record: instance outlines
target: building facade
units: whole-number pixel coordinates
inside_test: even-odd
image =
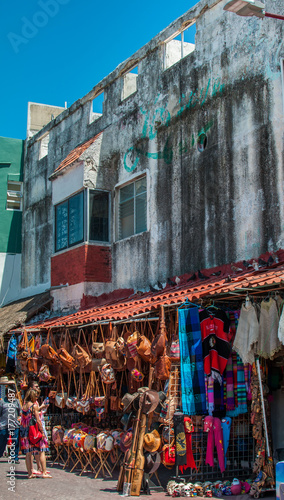
[[[24,153],[24,141],[15,139],[0,137],[0,287],[0,305],[2,306],[10,302],[19,298],[21,291],[21,241],[22,219],[23,193],[23,175]]]
[[[119,290],[145,290],[158,281],[166,283],[167,277],[255,257],[267,251],[275,251],[283,246],[283,60],[284,56],[283,35],[284,23],[275,19],[242,18],[223,10],[226,0],[201,0],[198,4],[175,21],[94,87],[88,94],[65,110],[27,141],[24,188],[22,285],[25,290],[42,291],[51,286],[55,309],[79,307],[87,296],[97,296]],[[283,2],[267,0],[266,9],[283,14]]]

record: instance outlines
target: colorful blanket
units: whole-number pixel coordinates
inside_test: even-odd
[[[206,396],[204,378],[204,370],[201,334],[198,307],[190,304],[188,307],[183,307],[178,309],[179,321],[179,332],[181,369],[181,383],[182,405],[183,413],[188,416],[197,415],[202,415],[207,414],[206,403]]]

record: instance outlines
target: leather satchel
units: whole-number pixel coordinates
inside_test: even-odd
[[[156,378],[159,380],[165,380],[169,379],[170,375],[171,364],[171,360],[167,355],[165,351],[164,351],[163,355],[159,357],[154,366],[154,370]]]
[[[147,362],[154,363],[156,360],[151,351],[151,343],[147,337],[143,335],[140,335],[138,339],[136,349],[137,349],[137,353],[143,360]]]
[[[41,346],[39,350],[40,357],[42,357],[47,360],[50,361],[55,364],[59,363],[59,359],[56,351],[49,343],[49,339],[51,336],[51,340],[55,346],[54,338],[50,329],[47,336],[46,343]]]
[[[105,350],[105,357],[107,361],[112,367],[114,370],[119,371],[126,369],[126,359],[123,355],[119,350],[117,346],[117,329],[115,326],[111,331],[111,337],[110,339],[106,341]],[[110,327],[111,329],[111,325],[110,323]]]
[[[101,324],[100,327],[102,338],[103,341],[102,342],[98,342],[97,339],[98,334],[98,330],[97,330],[94,332],[92,332],[92,353],[95,358],[103,359],[105,352],[105,345],[103,331]]]
[[[68,353],[66,349],[62,347],[63,348],[58,349],[57,353],[60,361],[64,367],[68,369],[70,371],[74,370],[76,366],[75,359]]]
[[[81,369],[79,370],[84,370],[89,364],[91,370],[92,359],[89,351],[85,335],[82,329],[81,329],[79,333],[78,341],[77,342],[74,346],[72,352],[72,357],[74,358],[76,365]],[[84,349],[80,344],[81,333],[84,338],[85,343],[86,347]]]
[[[27,371],[31,373],[38,373],[38,358],[36,357],[29,357],[27,360]]]

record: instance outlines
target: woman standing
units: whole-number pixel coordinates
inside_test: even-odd
[[[48,449],[48,443],[39,414],[39,408],[37,402],[38,392],[32,389],[29,389],[26,394],[24,404],[22,408],[21,427],[21,446],[22,452],[26,457],[26,465],[29,479],[36,477],[32,470],[32,455],[39,454],[39,459],[42,471],[41,478],[51,478],[52,476],[46,472],[46,462],[45,453]],[[42,434],[42,438],[37,446],[31,444],[28,436],[30,420],[34,416],[38,424],[38,428]]]

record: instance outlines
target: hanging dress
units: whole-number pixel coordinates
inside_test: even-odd
[[[258,341],[256,345],[256,353],[260,356],[267,359],[271,358],[280,348],[281,346],[278,336],[279,319],[277,307],[275,300],[271,297],[268,301],[263,300],[261,303],[259,323],[259,337]]]
[[[244,364],[247,363],[252,364],[254,363],[255,345],[258,340],[259,334],[259,325],[257,317],[256,310],[253,304],[249,300],[249,304],[243,304],[241,308],[240,316],[233,346],[233,350],[237,352],[241,358]]]

